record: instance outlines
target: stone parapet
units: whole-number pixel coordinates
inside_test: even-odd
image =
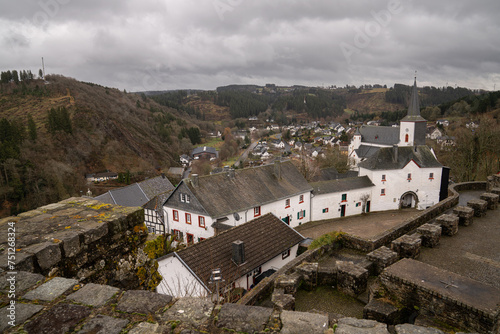
[[[470,207],[466,206],[458,206],[453,209],[453,214],[454,214],[459,217],[459,225],[466,226],[472,225],[473,221],[474,213],[474,209]]]
[[[488,202],[484,200],[478,199],[472,199],[474,200],[469,200],[466,205],[474,209],[474,216],[477,217],[482,217],[486,215],[487,210],[488,206]]]
[[[480,195],[480,199],[483,200],[485,200],[488,204],[488,209],[491,210],[496,210],[498,206],[499,199],[499,195],[498,194],[490,193],[484,193]]]
[[[391,249],[398,254],[399,258],[414,258],[414,259],[418,258],[420,254],[420,250],[422,241],[419,236],[415,235],[410,235],[406,234],[393,241],[391,245]]]
[[[439,244],[441,236],[442,230],[441,226],[440,226],[433,224],[426,223],[421,226],[417,229],[417,233],[420,234],[422,240],[422,244],[424,247],[428,247],[432,248],[437,246]]]
[[[102,203],[88,198],[79,197],[69,199],[14,216],[0,220],[0,268],[7,270],[9,265],[7,254],[9,247],[8,232],[15,232],[15,269],[48,275],[74,278],[84,283],[95,283],[104,284],[110,282],[117,286],[130,289],[143,288],[154,289],[159,282],[160,277],[156,270],[155,261],[147,256],[142,250],[148,234],[144,222],[144,213],[140,207],[124,207]]]
[[[452,236],[458,233],[459,217],[455,215],[451,214],[446,214],[439,216],[436,220],[436,225],[441,226],[443,235]]]
[[[388,247],[383,246],[367,254],[367,259],[374,263],[373,269],[374,275],[378,275],[387,267],[395,263],[398,259],[398,253],[388,248]]]
[[[337,261],[337,289],[343,293],[348,294],[346,295],[356,296],[366,291],[369,274],[368,270],[365,269],[351,262],[341,261]]]

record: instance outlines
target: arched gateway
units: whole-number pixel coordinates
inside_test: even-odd
[[[418,203],[418,197],[414,192],[410,191],[403,194],[400,199],[400,209],[407,208],[416,208]]]

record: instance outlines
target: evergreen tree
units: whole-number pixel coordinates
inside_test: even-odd
[[[19,79],[18,72],[15,70],[14,70],[10,73],[12,73],[12,80],[16,83],[20,82],[19,81]]]
[[[36,125],[30,113],[28,116],[28,126],[29,136],[32,141],[35,142],[37,138],[37,132]]]

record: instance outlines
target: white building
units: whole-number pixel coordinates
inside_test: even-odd
[[[366,175],[362,177],[356,177],[314,182],[310,184],[313,188],[312,195],[312,221],[336,218],[360,214],[364,212],[370,212],[370,202],[374,185]]]
[[[193,175],[190,179],[183,179],[165,202],[163,208],[168,231],[183,237],[186,244],[192,244],[212,236],[222,230],[244,223],[267,213],[272,213],[291,226],[294,227],[310,221],[311,197],[312,188],[297,169],[290,161],[282,162],[277,161],[276,164],[238,170],[231,170],[227,172],[204,176]]]
[[[159,265],[158,270],[163,278],[157,289],[158,293],[170,295],[174,297],[184,297],[188,296],[199,297],[209,296],[217,290],[212,274],[215,269],[219,270],[222,280],[219,284],[219,294],[223,294],[235,288],[251,289],[262,277],[267,276],[279,269],[296,257],[299,243],[304,240],[303,236],[272,214],[266,214],[249,222],[230,229],[218,235],[186,248],[157,259]]]

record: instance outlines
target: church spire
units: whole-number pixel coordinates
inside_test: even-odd
[[[403,118],[403,120],[410,121],[425,121],[425,120],[420,114],[420,108],[419,99],[416,81],[416,72],[415,70],[414,84],[412,88],[410,99],[409,103],[407,116]]]

